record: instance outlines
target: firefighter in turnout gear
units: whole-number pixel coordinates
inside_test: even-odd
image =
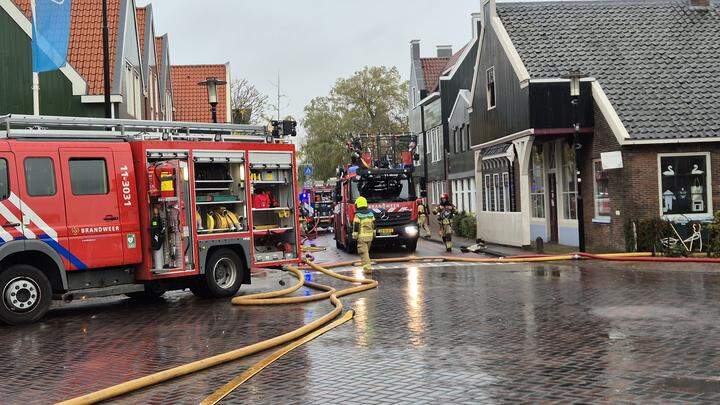
[[[357,241],[357,250],[360,255],[364,274],[372,274],[371,262],[369,253],[375,233],[375,220],[373,212],[369,210],[367,200],[363,197],[358,197],[355,202],[356,210],[353,222],[353,239]]]
[[[418,225],[420,232],[421,237],[425,238],[429,238],[431,235],[431,231],[429,225],[429,210],[423,199],[418,199]]]
[[[452,220],[457,212],[456,208],[451,202],[448,194],[446,193],[441,196],[440,203],[435,209],[434,211],[440,225],[440,235],[444,243],[447,252],[451,252],[453,247],[452,240],[452,235],[453,231],[452,226]]]

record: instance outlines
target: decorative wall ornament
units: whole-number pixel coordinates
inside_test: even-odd
[[[670,211],[672,211],[674,202],[676,198],[675,194],[671,191],[670,190],[666,190],[663,194],[663,212],[666,213]]]
[[[667,167],[667,170],[663,172],[663,175],[666,176],[674,176],[675,174],[672,164]]]
[[[691,172],[691,174],[696,175],[700,175],[704,174],[704,171],[699,169],[699,167],[697,164],[693,164],[693,168]]]

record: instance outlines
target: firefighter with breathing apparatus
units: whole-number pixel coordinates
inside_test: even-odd
[[[372,274],[371,263],[369,253],[375,233],[375,220],[373,212],[368,209],[367,199],[361,196],[356,199],[355,204],[356,209],[353,221],[353,232],[352,236],[357,242],[357,250],[360,255],[364,274]]]
[[[455,207],[450,200],[449,195],[446,193],[441,196],[440,203],[435,209],[434,211],[440,225],[440,235],[444,243],[447,252],[451,252],[453,247],[452,240],[452,220],[457,212]]]
[[[418,226],[420,231],[421,237],[425,238],[429,238],[431,235],[431,231],[429,225],[429,211],[424,199],[417,199],[418,213]]]

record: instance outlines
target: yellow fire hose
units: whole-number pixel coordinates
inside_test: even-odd
[[[372,289],[378,287],[378,282],[370,279],[360,279],[339,274],[327,269],[356,264],[352,261],[330,264],[323,267],[306,260],[306,265],[315,270],[332,277],[352,283],[360,283],[361,285],[337,291],[332,287],[305,281],[302,272],[294,267],[286,267],[299,281],[294,285],[281,290],[232,298],[232,303],[236,305],[280,305],[309,302],[327,299],[334,305],[334,309],[326,315],[299,328],[276,337],[244,347],[145,376],[62,402],[61,405],[91,404],[117,397],[173,379],[252,355],[289,342],[295,341],[270,355],[224,386],[205,400],[203,404],[215,404],[243,383],[279,358],[297,347],[346,322],[353,317],[353,312],[349,311],[341,318],[329,324],[342,312],[343,306],[340,297]],[[449,257],[440,256],[422,257],[415,256],[373,260],[377,263],[388,263],[422,261],[449,261],[479,263],[507,263],[542,262],[581,259],[576,254],[538,257],[489,259],[483,258]],[[281,297],[299,290],[304,286],[325,292],[324,293],[297,297]],[[595,255],[599,258],[626,257],[648,257],[651,253],[627,253],[621,254]]]

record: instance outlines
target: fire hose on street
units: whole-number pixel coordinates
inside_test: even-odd
[[[355,284],[353,287],[338,290],[330,286],[306,281],[300,268],[289,266],[285,269],[298,279],[295,285],[280,290],[235,297],[231,300],[233,304],[246,306],[299,304],[329,299],[334,307],[329,313],[301,327],[276,337],[247,346],[135,379],[59,403],[67,405],[91,404],[107,400],[143,389],[177,378],[205,370],[215,366],[244,358],[282,345],[286,345],[253,365],[237,377],[220,388],[201,403],[206,405],[218,403],[235,389],[281,357],[294,349],[343,324],[353,318],[354,312],[349,310],[339,317],[343,311],[343,305],[339,298],[345,296],[376,288],[380,284],[373,279],[357,278],[337,273],[328,269],[356,265],[355,261],[341,262],[320,266],[306,259],[302,269],[312,269],[339,280]],[[564,255],[497,258],[478,258],[435,256],[427,257],[410,256],[406,257],[374,260],[375,263],[424,262],[503,263],[531,263],[588,259],[618,261],[665,261],[708,262],[708,259],[695,259],[657,258],[648,253],[592,254],[572,253]],[[285,296],[297,291],[303,287],[323,292],[307,296]]]

